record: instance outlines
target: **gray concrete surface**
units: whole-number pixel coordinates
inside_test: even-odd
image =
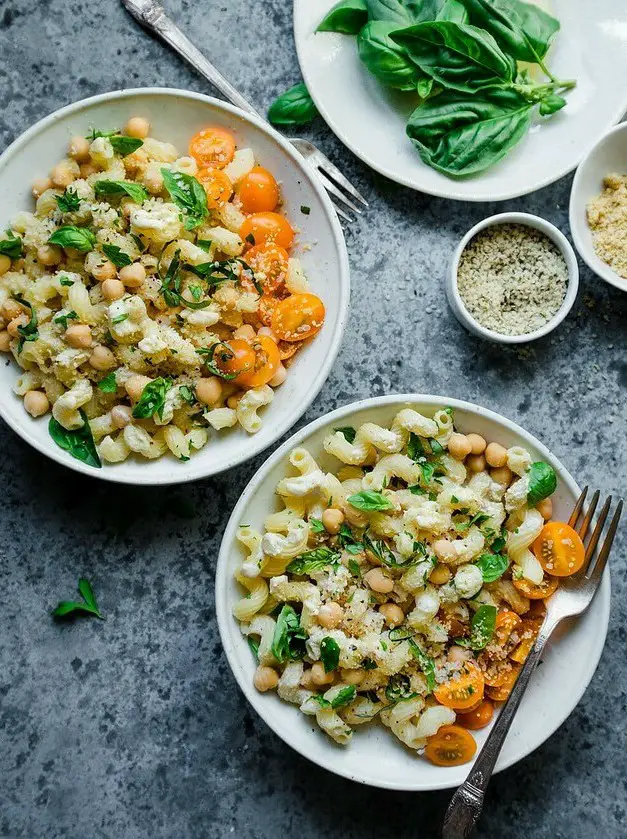
[[[220,537],[230,510],[261,459],[212,480],[174,490],[121,489],[74,475],[37,455],[2,424],[0,431],[2,478],[0,512],[0,836],[10,839],[215,839],[435,837],[449,794],[397,794],[369,789],[327,774],[291,751],[254,716],[236,686],[222,653],[215,620],[212,584]],[[446,394],[479,402],[519,422],[550,445],[580,481],[618,492],[627,486],[624,450],[627,380],[625,308],[627,299],[584,270],[578,304],[560,332],[528,349],[508,351],[473,339],[456,323],[445,302],[442,281],[450,253],[461,235],[476,221],[498,210],[521,209],[544,215],[566,231],[570,178],[526,198],[497,205],[463,205],[415,194],[366,170],[320,122],[306,132],[334,158],[367,195],[372,209],[348,234],[354,302],[343,348],[329,380],[302,423],[355,398],[411,390]],[[478,836],[493,839],[585,839],[594,834],[610,839],[626,837],[627,710],[625,530],[614,555],[612,616],[608,642],[595,678],[571,717],[538,752],[495,779]],[[203,81],[137,27],[116,0],[4,0],[0,7],[0,148],[45,114],[76,99],[121,87],[159,85],[209,92]],[[169,9],[236,85],[262,107],[300,77],[291,32],[291,5],[285,0],[244,0],[201,4],[171,0]],[[79,574],[90,578],[108,619],[57,626],[48,609],[72,593]]]

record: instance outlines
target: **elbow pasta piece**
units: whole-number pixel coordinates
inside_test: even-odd
[[[189,459],[190,453],[189,443],[184,433],[179,428],[174,425],[166,425],[163,430],[163,434],[166,444],[174,456],[180,459]]]
[[[507,464],[513,473],[520,476],[524,476],[529,469],[531,462],[531,455],[525,448],[515,446],[507,450]]]
[[[284,536],[278,533],[266,533],[262,539],[262,549],[265,555],[273,558],[284,559],[291,559],[304,552],[307,548],[309,533],[309,525],[305,521],[296,519],[288,525],[287,535]]]
[[[119,434],[116,438],[109,436],[105,436],[97,447],[101,459],[110,463],[120,463],[127,459],[131,452],[131,450],[125,442],[123,434]]]
[[[256,615],[249,624],[241,624],[242,633],[248,637],[252,636],[259,636],[258,660],[260,665],[269,666],[275,666],[277,663],[271,650],[276,623],[274,619],[266,615]]]
[[[507,534],[507,553],[512,562],[521,569],[522,577],[539,586],[545,577],[541,564],[529,549],[531,545],[540,534],[544,526],[543,516],[534,508],[525,510],[524,517],[522,521],[514,531]]]
[[[167,445],[163,439],[156,436],[152,437],[145,429],[139,426],[130,424],[126,426],[123,431],[123,436],[126,443],[130,450],[139,454],[148,459],[155,459],[161,456],[167,450]]]
[[[363,476],[362,483],[364,489],[369,490],[381,491],[389,482],[393,478],[399,478],[410,485],[418,484],[422,474],[421,467],[406,455],[399,453],[382,457],[370,472]]]
[[[82,379],[78,379],[71,388],[58,398],[53,406],[52,411],[53,416],[61,426],[68,430],[75,430],[83,427],[84,421],[80,414],[80,409],[92,398],[93,390],[91,385],[88,380]]]
[[[286,665],[278,684],[277,691],[279,697],[285,701],[301,706],[314,694],[310,691],[305,689],[300,686],[300,682],[303,675],[304,667],[302,662],[291,662]]]
[[[234,427],[237,423],[237,416],[236,411],[227,407],[216,408],[204,413],[203,416],[212,428],[219,430],[229,427]]]
[[[274,397],[274,393],[271,387],[264,385],[264,386],[246,391],[238,403],[236,409],[236,415],[239,422],[246,431],[252,434],[257,433],[260,429],[262,424],[262,420],[257,414],[259,409],[271,403]]]
[[[262,578],[258,576],[254,578],[247,577],[239,571],[235,574],[236,580],[247,590],[248,594],[233,605],[233,614],[238,621],[245,623],[250,623],[253,618],[264,605],[268,597],[269,592],[268,583]]]

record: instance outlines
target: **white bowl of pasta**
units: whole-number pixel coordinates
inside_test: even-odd
[[[93,476],[130,484],[168,484],[204,478],[244,462],[272,444],[298,420],[321,388],[338,352],[348,311],[350,285],[347,255],[341,228],[326,192],[291,145],[268,125],[223,102],[196,93],[166,89],[116,91],[72,104],[43,119],[20,137],[0,156],[1,229],[0,240],[0,348],[8,362],[0,367],[0,415],[26,441],[58,462]]]
[[[373,398],[345,406],[308,424],[274,452],[251,480],[231,516],[221,546],[216,579],[216,607],[222,641],[233,672],[246,697],[265,722],[289,745],[325,769],[367,785],[400,790],[429,790],[454,787],[463,780],[499,706],[508,693],[542,619],[544,602],[580,555],[550,556],[547,540],[568,516],[579,493],[576,482],[552,453],[524,429],[492,411],[456,399],[411,394]],[[497,771],[512,765],[543,743],[571,713],[592,677],[603,649],[609,617],[610,583],[608,574],[589,612],[570,626],[548,649],[523,702],[497,764]]]

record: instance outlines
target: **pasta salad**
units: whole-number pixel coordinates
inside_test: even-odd
[[[556,591],[560,578],[576,572],[584,562],[584,550],[577,533],[566,524],[550,521],[557,475],[547,462],[533,462],[528,450],[487,441],[480,435],[456,432],[452,409],[439,410],[430,418],[407,406],[396,415],[389,428],[370,423],[336,429],[324,439],[324,461],[338,464],[327,472],[306,448],[295,448],[288,459],[295,474],[284,477],[275,488],[283,508],[266,516],[262,533],[248,524],[239,526],[237,537],[245,551],[234,575],[245,593],[232,610],[258,661],[253,683],[259,691],[276,690],[281,699],[295,704],[338,744],[349,744],[354,727],[379,720],[406,746],[438,765],[453,766],[469,761],[477,750],[471,731],[489,725],[496,704],[506,699],[539,631],[545,611],[544,601]]]
[[[49,414],[49,433],[58,445],[89,466],[121,462],[133,454],[152,460],[170,452],[183,462],[208,443],[211,433],[239,425],[251,435],[261,428],[260,410],[271,402],[297,352],[322,328],[326,312],[322,300],[310,292],[300,261],[290,254],[296,231],[282,212],[280,187],[273,174],[259,164],[252,148],[237,148],[234,134],[219,126],[206,127],[193,137],[184,156],[172,144],[152,138],[148,121],[134,116],[122,132],[98,130],[70,141],[67,157],[33,185],[34,212],[20,212],[4,235],[0,233],[0,351],[11,354],[23,370],[14,387],[31,417]]]

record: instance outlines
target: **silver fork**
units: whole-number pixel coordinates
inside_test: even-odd
[[[156,0],[121,0],[128,12],[145,28],[159,36],[216,88],[233,104],[245,111],[265,121],[264,117],[247,101],[200,51],[168,16]],[[288,138],[291,143],[307,161],[314,170],[334,202],[335,211],[344,221],[349,223],[354,220],[347,210],[360,215],[362,211],[358,204],[368,207],[368,202],[361,194],[330,160],[312,143],[302,138]]]
[[[498,757],[520,703],[549,638],[560,622],[567,618],[581,614],[588,608],[601,582],[623,508],[623,500],[619,501],[598,555],[595,560],[596,550],[612,504],[611,495],[605,502],[586,548],[584,564],[580,572],[572,577],[562,579],[559,589],[548,601],[546,616],[534,645],[519,675],[515,684],[465,782],[455,792],[445,815],[442,832],[442,839],[468,839],[474,830],[482,810],[486,791]],[[578,531],[582,541],[586,539],[600,496],[598,489],[594,494]],[[588,491],[587,486],[579,497],[569,521],[571,527],[576,528],[583,510]]]

